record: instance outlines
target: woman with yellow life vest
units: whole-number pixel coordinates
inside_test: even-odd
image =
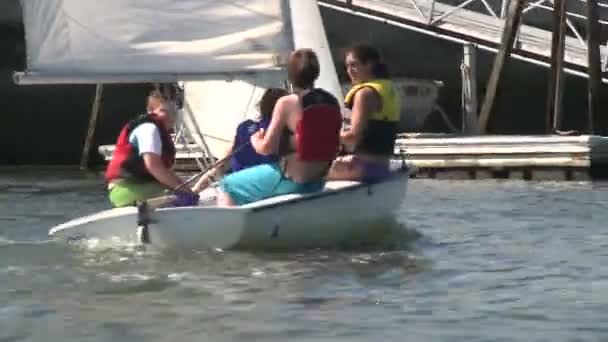
[[[353,180],[373,183],[382,180],[390,175],[389,162],[393,154],[398,122],[400,118],[400,98],[396,88],[390,79],[387,67],[381,60],[379,53],[375,48],[365,45],[357,45],[347,50],[345,57],[346,71],[353,85],[345,98],[345,107],[351,110],[351,126],[341,131],[341,142],[348,154],[337,158],[333,163],[327,178],[329,180]]]

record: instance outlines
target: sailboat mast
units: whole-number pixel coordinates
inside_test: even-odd
[[[313,49],[319,58],[320,68],[320,74],[316,86],[324,89],[330,92],[340,100],[343,98],[342,90],[339,82],[335,66],[318,5],[316,0],[289,0],[291,26],[293,31],[293,39],[296,49],[301,48],[309,48]]]

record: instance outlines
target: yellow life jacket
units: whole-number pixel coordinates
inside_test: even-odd
[[[398,122],[400,118],[401,101],[394,84],[390,80],[384,79],[375,79],[368,82],[358,84],[352,87],[347,94],[344,101],[347,108],[352,109],[355,93],[365,87],[370,87],[377,92],[381,99],[381,110],[372,114],[371,120]]]
[[[362,153],[389,156],[394,154],[394,146],[397,133],[397,126],[400,119],[401,101],[394,84],[390,80],[384,79],[377,79],[356,85],[347,93],[344,103],[347,108],[352,109],[355,94],[361,89],[367,87],[374,89],[381,99],[381,106],[380,110],[373,113],[369,118],[363,135],[356,145],[354,151],[356,153]]]

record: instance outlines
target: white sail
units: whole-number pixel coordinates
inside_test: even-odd
[[[258,114],[257,104],[263,93],[268,87],[284,87],[285,74],[275,73],[271,74],[265,73],[257,73],[250,78],[243,78],[232,80],[220,80],[192,81],[184,82],[184,123],[194,137],[194,142],[205,150],[200,138],[203,139],[213,157],[222,158],[224,154],[230,147],[238,124],[248,118],[254,119]],[[199,133],[203,137],[196,137]]]
[[[234,135],[236,126],[246,118],[252,118],[258,115],[256,105],[265,89],[269,87],[283,87],[287,77],[285,73],[276,73],[258,72],[250,78],[233,81],[227,81],[217,80],[184,82],[185,108],[193,118],[190,122],[186,121],[191,132],[200,132],[214,157],[221,158],[230,146]],[[289,35],[289,41],[295,49],[302,48],[312,48],[319,58],[321,72],[318,80],[315,85],[329,91],[342,103],[342,90],[337,75],[318,6],[316,0],[290,0],[288,6],[290,15],[286,24],[286,31]]]
[[[143,1],[123,0],[21,0],[26,37],[27,71],[15,78],[17,82],[27,83],[27,78],[38,78],[48,83],[110,83],[113,78],[128,82],[149,82],[163,80],[182,80],[201,74],[248,72],[259,70],[276,69],[276,59],[291,50],[289,32],[285,28],[288,11],[285,0],[147,0]]]

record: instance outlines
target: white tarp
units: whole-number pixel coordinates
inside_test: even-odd
[[[276,56],[286,54],[292,47],[288,9],[285,4],[287,0],[21,0],[25,25],[28,71],[40,74],[72,75],[77,74],[109,74],[120,75],[153,73],[188,74],[220,73],[274,68]]]

